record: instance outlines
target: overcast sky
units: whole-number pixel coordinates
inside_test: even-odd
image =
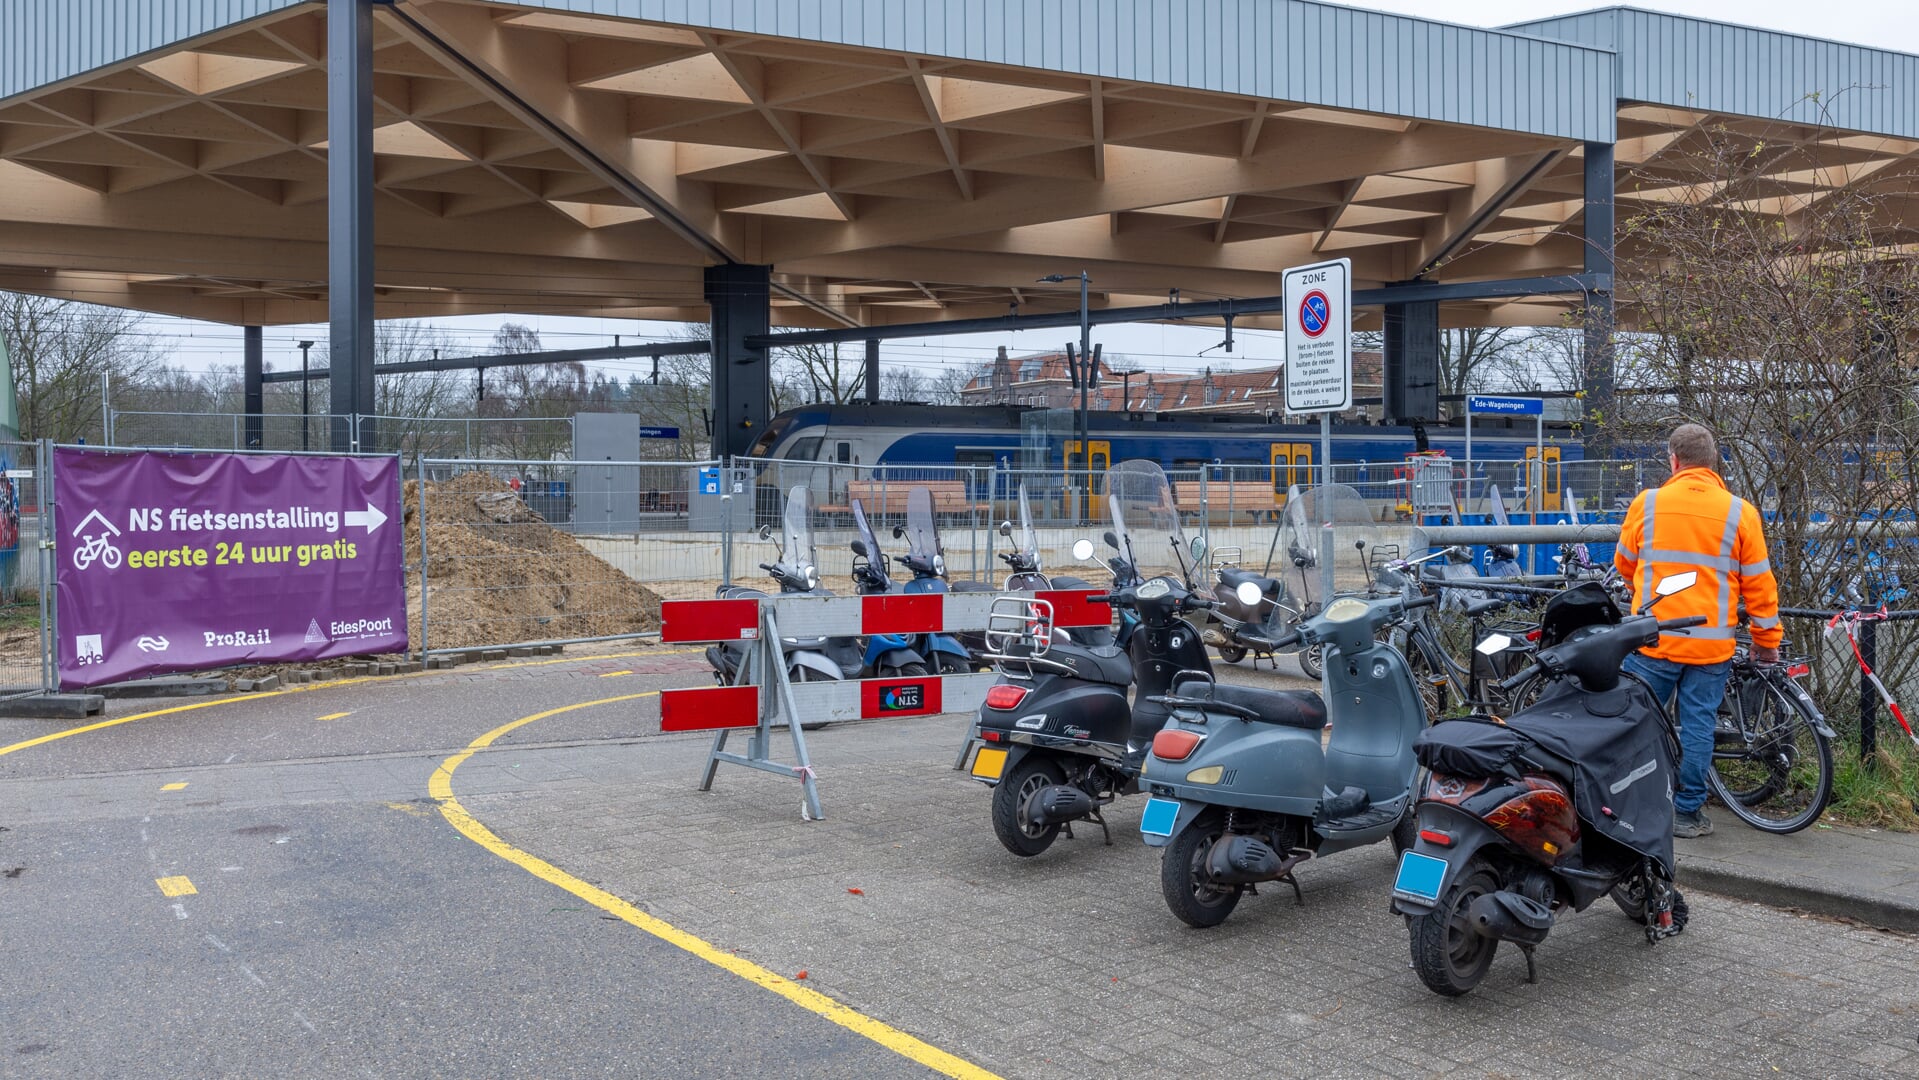
[[[1919,0],[1658,0],[1637,5],[1644,8],[1919,53]],[[1202,357],[1197,353],[1221,340],[1218,327],[1132,325],[1095,328],[1106,355],[1124,354],[1150,370],[1194,370],[1204,365],[1233,366],[1276,363],[1279,349],[1277,334],[1241,330],[1232,357],[1216,351]],[[510,320],[535,326],[549,348],[578,348],[612,344],[614,334],[648,338],[668,336],[678,327],[620,320],[527,316],[486,316],[429,320],[459,344],[480,352],[496,326]],[[923,369],[986,359],[1002,344],[1017,352],[1055,349],[1075,333],[1069,330],[949,337],[888,342],[883,347],[883,360]],[[1576,0],[1376,0],[1351,6],[1491,27],[1595,8],[1598,4]],[[232,326],[155,317],[147,322],[151,333],[184,365],[198,369],[239,361],[240,331]],[[280,327],[266,329],[268,364],[274,367],[298,366],[295,342],[304,338],[326,339],[325,327]],[[646,371],[646,360],[602,365],[614,371]]]

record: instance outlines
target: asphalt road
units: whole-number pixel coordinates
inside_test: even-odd
[[[131,722],[0,757],[0,1076],[670,1076],[929,1075],[924,1067],[581,902],[459,835],[424,796],[438,760],[495,725],[544,708],[686,682],[685,657],[631,657],[381,682],[245,700]],[[602,709],[559,717],[539,738],[598,739],[655,728],[657,709]],[[541,782],[474,768],[474,789],[504,791]],[[679,674],[599,676],[650,664]],[[0,746],[22,735],[11,721]]]

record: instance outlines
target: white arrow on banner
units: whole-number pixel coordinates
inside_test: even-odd
[[[344,526],[351,527],[356,525],[363,526],[366,532],[370,533],[378,529],[388,518],[380,509],[369,506],[365,511],[345,511],[344,516]]]
[[[144,652],[166,651],[171,643],[163,636],[141,636],[136,643],[137,647]]]

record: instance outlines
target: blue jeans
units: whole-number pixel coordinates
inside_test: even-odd
[[[1696,813],[1707,799],[1706,773],[1712,757],[1717,712],[1723,698],[1731,667],[1730,660],[1710,665],[1688,665],[1635,653],[1624,661],[1623,669],[1641,678],[1652,690],[1655,697],[1672,710],[1676,698],[1676,719],[1683,753],[1674,800],[1675,808],[1679,813]]]

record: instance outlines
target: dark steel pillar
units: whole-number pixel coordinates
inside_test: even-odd
[[[1615,402],[1614,300],[1613,295],[1615,215],[1615,160],[1613,144],[1589,142],[1584,147],[1584,268],[1588,274],[1603,275],[1603,281],[1584,298],[1583,388],[1586,394],[1583,438],[1587,458],[1610,456],[1612,415]]]
[[[766,349],[749,349],[745,344],[746,337],[767,334],[770,329],[770,266],[722,263],[705,269],[705,292],[710,311],[712,353],[713,451],[716,455],[745,455],[770,420],[770,365]]]
[[[1422,301],[1384,305],[1384,419],[1398,423],[1414,420],[1430,421],[1438,419],[1438,302]]]
[[[864,385],[866,401],[872,405],[881,402],[880,371],[880,342],[876,339],[868,339],[865,343]]]
[[[333,415],[331,445],[336,453],[377,446],[370,419],[356,426],[351,417],[374,413],[374,205],[372,131],[372,0],[327,0],[327,127],[330,411]]]
[[[263,409],[264,403],[263,382],[264,368],[262,327],[246,325],[243,329],[243,380],[245,427],[244,448],[257,450],[263,448]]]

